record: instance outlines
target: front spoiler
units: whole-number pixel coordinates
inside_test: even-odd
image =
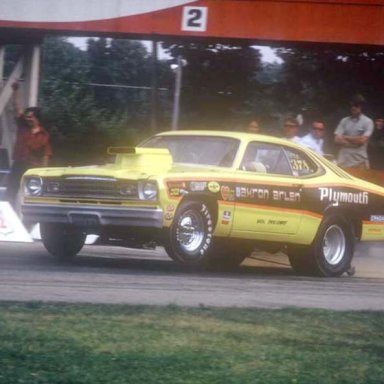
[[[146,207],[112,207],[88,206],[62,205],[34,204],[22,204],[22,213],[24,221],[35,223],[62,223],[78,225],[87,227],[102,226],[122,226],[139,227],[162,228],[163,224],[163,213],[160,208]]]

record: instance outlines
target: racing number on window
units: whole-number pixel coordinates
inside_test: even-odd
[[[202,32],[206,31],[207,25],[208,7],[200,7],[184,6],[183,9],[182,21],[182,25],[181,29],[184,31],[193,31]]]
[[[310,169],[307,163],[304,159],[291,159],[291,165],[293,170],[298,171],[309,171]]]

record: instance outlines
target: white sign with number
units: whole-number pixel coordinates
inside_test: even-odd
[[[186,31],[204,32],[207,30],[208,12],[208,7],[203,7],[185,6],[183,8],[182,21],[181,30]]]

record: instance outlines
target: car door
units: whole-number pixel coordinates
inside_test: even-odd
[[[238,172],[235,194],[235,211],[232,231],[232,235],[259,238],[266,234],[285,235],[293,235],[297,233],[302,217],[302,188],[303,182],[302,178],[315,171],[316,166],[304,153],[288,146],[259,142],[250,142],[247,147]]]

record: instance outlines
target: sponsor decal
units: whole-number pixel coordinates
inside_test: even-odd
[[[267,189],[262,188],[246,187],[236,187],[236,197],[239,198],[247,198],[264,200],[268,200],[269,198],[269,190]]]
[[[294,202],[301,202],[301,193],[296,191],[270,190],[264,188],[246,187],[236,187],[236,197],[240,199],[244,199],[267,200],[279,201]]]
[[[181,192],[180,188],[170,188],[169,192],[170,194],[170,196],[178,196],[182,193]]]
[[[300,202],[301,200],[301,196],[300,192],[291,191],[287,191],[273,190],[272,193],[272,199],[276,201],[281,201],[296,202]]]
[[[258,219],[257,222],[257,224],[261,224],[276,225],[282,226],[287,224],[287,220],[275,220],[269,219],[271,220]]]
[[[201,181],[192,181],[190,184],[190,190],[194,192],[200,192],[205,190],[207,186],[207,182]]]
[[[176,187],[181,189],[186,188],[186,183],[184,182],[169,182],[168,185],[169,188]]]
[[[381,229],[377,228],[368,228],[368,232],[371,233],[381,233],[382,231]]]
[[[375,222],[384,222],[384,215],[371,215],[370,217],[370,221]]]
[[[173,212],[166,212],[164,216],[166,221],[167,219],[168,221],[173,219],[174,217],[174,216]]]
[[[221,195],[223,200],[228,201],[234,201],[235,197],[235,193],[233,189],[232,189],[228,186],[222,186],[221,189]]]
[[[221,189],[221,195],[224,200],[228,200],[228,199],[230,195],[230,188],[227,186],[222,186]]]
[[[224,210],[222,219],[221,223],[225,225],[229,224],[231,220],[232,214],[230,211],[225,211]]]
[[[169,195],[172,196],[179,196],[186,193],[186,183],[184,182],[171,182],[167,184],[169,189]]]
[[[340,203],[347,203],[356,204],[367,205],[369,201],[369,196],[368,192],[354,192],[336,191],[332,188],[324,187],[319,187],[320,195],[320,201],[328,201],[336,205]]]
[[[174,212],[175,210],[175,206],[174,204],[170,204],[166,206],[166,211],[169,212]]]
[[[213,193],[218,193],[220,190],[220,185],[219,183],[215,181],[212,181],[208,183],[208,190]]]
[[[285,220],[268,220],[268,224],[273,225],[286,225],[287,223],[287,221]]]

